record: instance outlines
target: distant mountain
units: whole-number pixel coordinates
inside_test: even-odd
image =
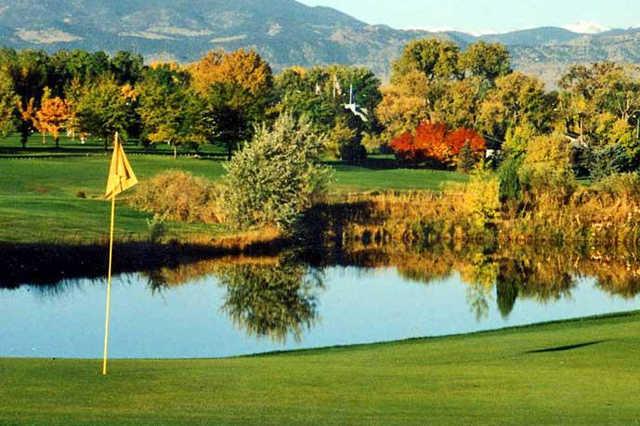
[[[640,63],[640,30],[615,30],[593,35],[575,33],[561,28],[547,27],[478,37],[460,32],[438,32],[396,30],[386,26],[373,26],[330,8],[307,6],[292,0],[0,0],[0,44],[17,48],[41,48],[51,51],[76,48],[107,51],[130,50],[143,54],[147,59],[168,59],[184,62],[193,61],[210,49],[219,48],[230,50],[242,47],[256,48],[277,70],[292,65],[309,65],[339,63],[367,66],[383,77],[388,75],[391,61],[398,56],[403,46],[412,39],[431,36],[451,40],[463,47],[479,39],[506,44],[511,50],[515,67],[544,76],[547,81],[554,81],[561,70],[571,63],[605,60]]]

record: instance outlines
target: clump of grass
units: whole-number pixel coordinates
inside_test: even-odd
[[[128,202],[135,208],[167,219],[188,222],[200,222],[208,224],[222,223],[222,216],[218,201],[220,192],[216,185],[204,178],[196,177],[184,171],[166,171],[141,184]]]

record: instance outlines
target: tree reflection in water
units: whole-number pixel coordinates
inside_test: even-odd
[[[231,317],[236,325],[246,330],[247,334],[262,337],[267,336],[278,342],[286,342],[287,336],[292,336],[297,341],[301,340],[303,332],[313,326],[317,319],[317,293],[323,286],[322,274],[302,264],[284,262],[274,266],[252,265],[233,265],[221,268],[216,274],[220,281],[227,291],[222,310]]]

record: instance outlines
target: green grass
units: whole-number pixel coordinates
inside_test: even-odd
[[[640,424],[640,410],[637,394],[640,377],[640,312],[626,315],[551,324],[479,334],[344,348],[338,348],[219,360],[118,360],[111,363],[111,374],[105,378],[99,376],[100,361],[62,360],[0,359],[0,424],[150,424],[518,424]]]
[[[31,138],[29,151],[19,151],[17,136],[0,141],[0,241],[25,242],[93,242],[106,239],[109,213],[108,203],[102,200],[110,158],[95,141],[88,146],[81,146],[77,141],[63,140],[63,151],[57,151],[49,144],[43,147],[38,136]],[[349,166],[338,163],[330,163],[335,170],[335,181],[330,191],[339,193],[379,190],[440,190],[445,183],[465,181],[466,176],[457,173],[442,171],[388,168],[389,159],[374,158],[367,167]],[[132,166],[141,181],[164,171],[172,169],[186,170],[196,175],[216,180],[224,174],[224,158],[219,156],[204,158],[181,157],[174,159],[170,155],[146,154],[139,148],[130,145],[127,149]],[[117,238],[144,239],[148,234],[147,220],[150,215],[137,212],[120,203],[117,221]],[[207,226],[199,224],[169,223],[169,237],[183,239],[204,234],[216,235],[224,231],[222,226]],[[208,146],[211,154],[216,150]],[[82,192],[87,198],[78,197]]]
[[[0,159],[0,241],[25,242],[92,242],[107,239],[110,204],[102,199],[110,157],[103,155],[76,158],[10,159]],[[156,156],[142,156],[132,155],[130,159],[139,179],[143,180],[168,169],[186,169],[197,175],[204,176],[214,179],[219,178],[223,172],[222,163],[218,161]],[[135,211],[119,202],[117,221],[117,238],[122,239],[145,239],[148,234],[147,220],[150,215]],[[223,227],[171,222],[169,226],[169,237],[185,238],[195,234],[208,233],[215,236]],[[83,192],[87,198],[78,198],[78,192]]]

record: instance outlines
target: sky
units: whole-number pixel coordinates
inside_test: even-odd
[[[640,2],[636,0],[298,0],[305,4],[313,6],[319,5],[332,7],[371,24],[385,24],[398,29],[457,30],[475,34],[497,33],[543,26],[557,26],[580,32],[596,32],[613,28],[621,28],[640,27]]]

